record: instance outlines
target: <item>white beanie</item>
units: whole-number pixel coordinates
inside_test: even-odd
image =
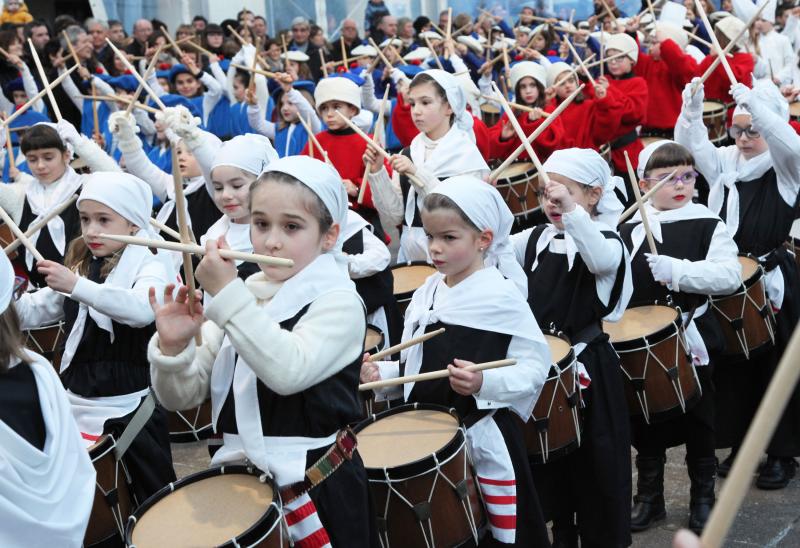
[[[547,87],[552,87],[557,81],[559,76],[565,72],[570,72],[573,70],[571,66],[564,62],[555,62],[550,65],[547,69]]]
[[[314,94],[315,102],[318,110],[325,102],[332,101],[339,101],[354,106],[359,112],[361,109],[361,99],[360,88],[355,82],[345,77],[329,77],[320,80],[316,87]]]
[[[530,61],[522,61],[514,64],[510,70],[511,89],[516,89],[518,82],[525,77],[531,77],[540,83],[543,87],[547,87],[547,70],[540,64]]]
[[[681,28],[669,22],[658,22],[656,25],[655,32],[661,34],[666,39],[670,39],[676,43],[683,51],[689,43],[688,34]]]
[[[630,36],[624,33],[619,33],[617,34],[612,34],[605,42],[606,51],[611,50],[617,50],[623,53],[627,53],[627,55],[635,64],[638,60],[639,49],[635,40]]]
[[[363,56],[376,57],[378,54],[376,49],[372,45],[361,44],[351,50],[351,55],[355,57]]]
[[[282,59],[287,60],[298,62],[308,62],[310,59],[306,53],[299,51],[294,50],[290,50],[285,53],[282,53],[281,56]]]
[[[715,24],[715,29],[719,29],[722,34],[729,40],[734,40],[745,27],[745,23],[733,15],[722,19]],[[741,45],[741,39],[740,37],[737,47]]]

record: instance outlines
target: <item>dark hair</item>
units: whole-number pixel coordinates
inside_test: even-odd
[[[533,76],[527,75],[521,78],[517,83],[514,90],[514,96],[519,104],[524,104],[524,103],[519,90],[522,80],[527,77],[531,78],[534,82],[538,91],[538,95],[534,104],[529,105],[525,104],[525,106],[540,108],[544,108],[546,101],[544,86]]]
[[[43,19],[36,19],[24,25],[24,34],[26,38],[31,38],[33,29],[37,27],[43,26],[47,28],[48,33],[52,34],[49,23]]]
[[[118,26],[122,26],[124,31],[124,26],[121,20],[112,20],[114,19],[110,20],[107,23],[110,30],[111,27]]]
[[[0,313],[0,374],[4,374],[10,369],[10,365],[12,358],[17,358],[24,362],[29,363],[29,359],[24,350],[24,342],[18,315],[12,300],[4,312]]]
[[[60,15],[56,16],[53,22],[53,33],[50,35],[53,36],[60,35],[63,30],[70,26],[75,25],[79,25],[79,23],[73,16],[65,14]]]
[[[421,72],[416,75],[412,80],[409,86],[409,91],[415,87],[425,84],[432,84],[438,96],[445,102],[449,103],[447,99],[446,92],[436,80],[428,74]],[[454,122],[456,115],[454,110],[450,118],[451,127]]]
[[[555,30],[551,25],[545,24],[542,31],[538,33],[543,37],[545,41],[544,52],[546,53],[551,46],[554,42],[558,41],[558,36]],[[534,46],[530,43],[536,33],[535,33],[530,36],[528,47],[532,47]]]
[[[714,29],[714,33],[721,48],[725,48],[730,44],[731,39],[726,36],[719,28],[715,27]],[[740,49],[738,43],[732,47],[731,52],[734,53],[738,52]]]
[[[169,32],[169,28],[166,23],[156,18],[154,18],[150,21],[155,33],[156,32],[160,33],[160,29],[163,27],[166,32]]]
[[[331,213],[319,196],[315,193],[304,183],[300,180],[288,174],[280,172],[268,172],[261,175],[250,185],[249,192],[249,200],[248,207],[252,213],[252,201],[254,193],[257,189],[268,183],[278,183],[301,188],[305,197],[305,207],[308,212],[317,219],[321,234],[325,233],[333,226],[334,221]]]
[[[651,171],[655,169],[678,166],[693,166],[695,162],[693,156],[689,150],[683,146],[677,143],[669,143],[661,146],[654,151],[648,160],[644,170],[645,177]]]
[[[21,137],[20,148],[24,155],[31,151],[50,148],[55,148],[63,153],[67,150],[65,145],[55,129],[47,125],[39,124],[33,126],[24,132]]]
[[[192,20],[192,24],[193,23],[197,21],[202,21],[207,24],[208,24],[208,21],[204,16],[200,15],[195,15]]]
[[[423,203],[423,210],[427,212],[432,212],[438,209],[444,209],[454,211],[468,227],[478,232],[482,232],[455,202],[450,198],[442,194],[432,193],[426,196]]]
[[[16,41],[22,43],[16,31],[14,30],[4,30],[0,32],[0,47],[8,50],[9,46]]]
[[[428,17],[424,16],[419,16],[414,20],[412,24],[416,34],[421,33],[424,28],[432,22]]]

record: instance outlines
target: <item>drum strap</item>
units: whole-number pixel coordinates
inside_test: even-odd
[[[612,150],[619,149],[632,143],[638,139],[638,135],[635,129],[628,133],[619,137],[611,142],[610,145]]]
[[[145,398],[121,434],[114,448],[115,457],[117,461],[121,460],[123,456],[135,438],[149,420],[155,408],[155,399],[151,390]]]
[[[573,344],[583,343],[588,344],[603,333],[602,329],[599,323],[592,323],[580,330],[571,337],[571,340]]]
[[[357,445],[357,438],[349,427],[338,433],[335,442],[317,462],[306,470],[304,479],[281,489],[280,493],[283,504],[285,505],[300,497],[321,483],[345,462],[351,460]]]
[[[787,253],[787,249],[783,246],[780,246],[769,253],[764,259],[758,262],[764,267],[765,272],[769,272],[777,268],[784,259]]]

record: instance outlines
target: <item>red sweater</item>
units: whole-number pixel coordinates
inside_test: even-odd
[[[558,117],[539,135],[532,145],[540,161],[544,162],[556,149],[563,148],[566,140],[565,129],[561,117]],[[515,133],[509,140],[501,140],[502,127],[509,121],[504,112],[497,124],[489,128],[489,156],[492,160],[496,159],[503,160],[512,154],[522,142]],[[544,120],[544,117],[531,122],[527,111],[517,115],[517,119],[524,133],[528,136],[535,131]],[[527,151],[523,151],[517,159],[522,160],[529,159]]]
[[[583,88],[584,99],[578,104],[575,100],[560,114],[559,119],[564,128],[570,128],[565,133],[561,148],[590,148],[598,150],[600,146],[609,141],[608,137],[618,131],[619,123],[618,111],[621,107],[614,94],[608,94],[602,99],[597,99],[594,95],[594,90],[591,86]],[[545,109],[552,112],[559,104],[558,99],[553,99]]]
[[[608,91],[615,101],[620,103],[616,114],[620,122],[618,130],[610,135],[610,141],[627,136],[636,131],[636,127],[642,124],[647,114],[648,94],[647,82],[641,77],[630,75],[619,79],[609,78],[610,85]],[[637,136],[631,143],[617,148],[612,148],[612,161],[614,169],[619,173],[627,174],[627,169],[624,154],[627,151],[634,169],[637,167],[639,154],[644,147]]]
[[[730,106],[734,101],[729,92],[731,83],[721,62],[704,83],[704,99],[720,101]],[[754,57],[748,53],[735,53],[732,58],[728,56],[728,61],[737,81],[751,87],[752,83],[752,75],[755,65]],[[715,61],[716,55],[704,57],[698,68],[701,75]],[[727,123],[731,122],[733,108],[728,108]]]
[[[648,103],[647,114],[644,126],[648,128],[671,131],[674,127],[682,106],[682,92],[684,87],[693,77],[698,76],[698,65],[694,58],[682,51],[680,47],[673,41],[668,39],[660,44],[661,60],[655,60],[647,54],[640,52],[633,73],[645,79],[648,86]]]

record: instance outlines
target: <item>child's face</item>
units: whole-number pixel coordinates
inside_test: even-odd
[[[531,77],[524,77],[519,81],[518,86],[521,102],[526,105],[533,105],[539,97],[539,89],[535,80]]]
[[[627,55],[622,57],[617,57],[606,62],[608,71],[612,76],[617,77],[630,73],[633,69],[633,62]],[[612,49],[608,49],[605,56],[610,57],[622,53],[620,50]]]
[[[24,55],[24,48],[22,42],[19,40],[14,39],[8,46],[8,52],[13,55],[20,56]]]
[[[465,223],[458,213],[450,209],[439,208],[432,211],[422,210],[421,216],[428,242],[428,248],[433,263],[437,270],[445,275],[445,280],[448,286],[452,287],[465,279],[470,275],[483,267],[484,253],[480,249],[486,250],[491,243],[493,235],[490,231],[479,232]]]
[[[164,92],[168,94],[171,93],[169,80],[166,78],[158,78],[158,82],[161,87],[164,91]]]
[[[177,146],[177,154],[179,169],[181,176],[185,178],[191,178],[196,177],[202,174],[201,170],[194,156],[182,140]]]
[[[565,71],[557,76],[554,83],[562,82],[556,88],[556,92],[559,98],[560,99],[564,99],[574,92],[577,87],[577,79],[574,73],[570,73],[569,71]]]
[[[580,205],[583,209],[591,214],[603,193],[601,187],[588,187],[578,182],[556,173],[548,173],[550,180],[564,185],[576,206]],[[539,195],[541,204],[548,219],[554,226],[560,230],[564,230],[564,225],[562,219],[562,211],[560,206],[549,199],[546,194],[540,192]],[[539,184],[539,189],[545,188],[543,182],[540,177]]]
[[[193,75],[186,73],[181,73],[176,76],[175,81],[175,86],[177,93],[184,97],[195,97],[200,89],[200,83]]]
[[[346,123],[336,113],[337,110],[347,118],[352,119],[358,112],[354,106],[340,101],[328,101],[319,106],[319,113],[323,121],[328,128],[335,131],[348,127]]]
[[[69,154],[67,150],[63,152],[57,148],[44,148],[28,151],[25,155],[27,163],[33,175],[43,184],[49,184],[61,178],[65,172],[69,159]]]
[[[243,223],[249,222],[248,194],[251,183],[255,180],[255,176],[235,167],[229,166],[218,166],[212,170],[213,201],[218,208],[233,221]]]
[[[9,13],[13,13],[17,12],[20,8],[21,1],[17,0],[8,0],[8,1],[4,3],[6,8]]]
[[[326,233],[321,233],[318,219],[309,210],[308,205],[311,191],[299,186],[273,182],[262,182],[252,195],[251,240],[255,253],[291,259],[295,262],[292,268],[275,266],[259,265],[268,279],[275,281],[285,281],[314,261],[319,255],[333,248],[339,233],[339,224],[334,224]]]
[[[690,203],[694,194],[696,179],[696,173],[693,166],[683,165],[653,169],[646,173],[646,178],[639,182],[641,190],[647,191],[674,170],[676,170],[675,175],[652,196],[650,201],[655,209],[662,211],[677,209]]]
[[[12,92],[12,97],[15,105],[18,106],[24,105],[27,101],[27,95],[24,90],[17,90]]]
[[[285,122],[290,123],[294,123],[298,121],[298,110],[296,105],[290,101],[288,95],[284,94],[281,98],[280,107],[280,113],[281,117]],[[337,116],[336,115],[337,121],[340,121]]]
[[[273,43],[269,47],[266,52],[267,56],[274,61],[279,60],[281,53],[281,49],[278,44]]]
[[[233,82],[234,99],[238,102],[242,103],[245,99],[246,86],[240,77],[236,77]]]
[[[448,102],[440,96],[437,89],[429,82],[412,87],[408,94],[409,102],[411,109],[412,119],[416,127],[430,138],[437,139],[445,135],[450,127],[450,118],[453,112]]]
[[[530,44],[532,48],[538,51],[543,51],[547,47],[546,38],[540,33],[535,36]]]
[[[212,33],[207,35],[207,40],[209,47],[214,48],[220,48],[224,41],[224,34]]]
[[[748,160],[759,155],[768,150],[768,145],[764,137],[760,134],[756,137],[751,137],[747,135],[746,128],[752,131],[751,120],[751,116],[747,114],[740,114],[733,117],[732,121],[731,132],[741,134],[735,138],[735,144],[746,160]]]
[[[132,223],[104,204],[93,200],[82,200],[78,206],[82,234],[84,241],[94,257],[107,257],[124,248],[127,244],[100,238],[99,234],[130,235],[135,233],[137,229]]]

